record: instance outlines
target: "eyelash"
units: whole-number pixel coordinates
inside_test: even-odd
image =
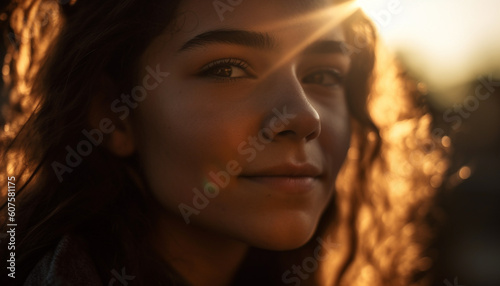
[[[209,73],[216,68],[226,67],[228,66],[240,68],[243,71],[248,74],[248,77],[254,77],[248,70],[249,66],[247,62],[243,60],[236,58],[226,58],[213,61],[204,66],[198,76],[214,78],[219,81],[225,82],[226,81],[233,81],[243,78],[241,77],[227,77],[217,76]],[[338,82],[337,84],[325,85],[321,85],[327,87],[336,87],[344,84],[344,78],[341,73],[337,70],[332,68],[325,67],[325,68],[317,70],[309,74],[301,80],[305,82],[306,79],[320,73],[328,74],[334,77]]]
[[[335,87],[340,85],[341,87],[344,83],[344,77],[338,70],[331,68],[326,67],[321,69],[320,69],[310,73],[306,76],[304,77],[303,81],[305,82],[307,78],[312,77],[317,74],[324,73],[324,74],[328,74],[334,77],[338,83],[336,84],[327,85],[323,85],[323,86],[328,87]]]
[[[231,66],[236,67],[241,69],[247,73],[249,73],[248,70],[249,65],[244,61],[240,59],[236,58],[228,58],[224,59],[220,59],[209,63],[202,68],[200,73],[199,74],[200,76],[207,77],[215,78],[222,81],[233,81],[239,79],[239,77],[231,78],[233,77],[220,77],[212,75],[210,73],[213,69],[227,66]],[[248,76],[251,77],[251,75]]]

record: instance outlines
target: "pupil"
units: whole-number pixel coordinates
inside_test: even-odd
[[[230,77],[232,73],[232,71],[231,67],[225,66],[227,67],[221,67],[216,70],[216,74],[217,76],[226,77]]]
[[[323,74],[319,73],[318,73],[314,75],[314,81],[319,83],[323,82]]]

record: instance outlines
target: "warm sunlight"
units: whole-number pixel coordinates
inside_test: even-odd
[[[79,0],[9,0],[0,5],[0,28],[5,36],[0,48],[2,61],[0,91],[0,254],[6,267],[0,267],[0,285],[15,277],[18,285],[38,285],[46,280],[58,285],[105,285],[122,284],[151,285],[250,285],[365,286],[500,285],[500,238],[498,178],[500,163],[500,0],[213,0],[87,1]]]
[[[306,38],[298,42],[296,47],[283,56],[281,60],[267,72],[268,76],[270,74],[299,53],[303,51],[306,47],[323,36],[329,31],[340,24],[344,20],[357,10],[357,6],[352,2],[347,2],[339,5],[335,5],[330,8],[310,13],[296,19],[279,22],[267,23],[262,27],[257,26],[257,29],[271,32],[278,31],[284,27],[299,27],[302,25],[306,25],[318,21],[323,21],[327,20],[327,23],[320,29]]]
[[[394,50],[401,55],[405,63],[410,66],[416,75],[424,80],[435,90],[445,90],[449,88],[474,79],[479,75],[498,70],[500,65],[500,55],[497,51],[500,47],[500,28],[498,24],[498,12],[500,8],[500,2],[493,0],[463,0],[459,1],[447,0],[434,1],[430,0],[413,1],[409,0],[358,0],[358,4],[374,20],[387,44]]]

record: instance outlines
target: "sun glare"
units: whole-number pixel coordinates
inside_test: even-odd
[[[268,70],[264,77],[270,74],[301,52],[308,46],[319,39],[331,30],[340,25],[340,23],[354,13],[359,7],[353,2],[348,2],[330,7],[330,8],[318,11],[290,20],[279,22],[267,23],[261,27],[257,26],[257,29],[270,32],[278,31],[286,27],[291,27],[295,26],[300,27],[300,25],[311,23],[317,21],[329,20],[322,27],[308,37],[298,42],[295,48],[286,54],[282,56],[278,63]]]
[[[357,0],[358,4],[372,19],[377,26],[387,45],[402,56],[403,60],[408,67],[435,90],[445,90],[474,79],[480,74],[489,73],[500,68],[500,56],[497,52],[500,48],[500,25],[498,25],[498,11],[500,11],[500,2],[492,0],[463,0],[459,1],[449,0],[422,0],[418,1],[406,0]]]

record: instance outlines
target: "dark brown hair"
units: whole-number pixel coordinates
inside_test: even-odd
[[[38,26],[37,35],[29,39],[20,39],[9,35],[19,33],[19,28],[12,24],[19,13],[27,19],[31,10],[42,9],[45,0],[14,1],[9,8],[10,25],[5,25],[9,48],[5,64],[12,69],[7,81],[7,92],[11,97],[7,119],[11,132],[4,133],[1,143],[3,158],[0,166],[2,174],[16,175],[19,179],[17,219],[19,223],[18,234],[17,283],[21,283],[44,254],[55,246],[63,235],[70,233],[83,238],[103,282],[110,280],[110,269],[125,269],[135,275],[134,285],[181,285],[185,282],[149,248],[146,234],[150,233],[154,224],[154,202],[132,177],[138,170],[135,158],[118,158],[99,146],[76,168],[60,182],[53,170],[51,163],[65,161],[66,145],[75,146],[82,138],[81,130],[89,127],[89,110],[91,101],[101,88],[100,79],[104,73],[124,92],[134,85],[139,57],[151,41],[169,26],[174,33],[177,28],[177,7],[180,1],[140,1],[134,0],[112,1],[83,0],[60,3],[50,9],[59,17],[54,25]],[[375,28],[362,11],[358,9],[343,24],[348,46],[346,50],[352,57],[352,67],[345,84],[357,151],[355,180],[358,192],[368,188],[368,170],[378,154],[380,143],[378,132],[368,113],[367,101],[373,79],[377,41]],[[268,279],[270,285],[281,284],[282,271],[311,254],[316,242],[312,240],[298,250],[283,252],[252,250],[235,282],[250,284],[258,279]],[[328,235],[332,226],[340,224],[334,199],[323,217],[315,237]],[[352,245],[337,280],[339,283],[356,254],[355,214],[350,219]],[[23,45],[31,48],[34,56],[26,69],[30,74],[22,73],[17,65],[21,60],[20,56]],[[28,92],[18,91],[23,74],[33,83]],[[354,199],[353,214],[358,209],[360,202]],[[5,254],[6,248],[2,241],[0,253]],[[28,19],[34,23],[42,19]],[[6,276],[2,267],[2,280]],[[367,140],[371,133],[374,140]]]

